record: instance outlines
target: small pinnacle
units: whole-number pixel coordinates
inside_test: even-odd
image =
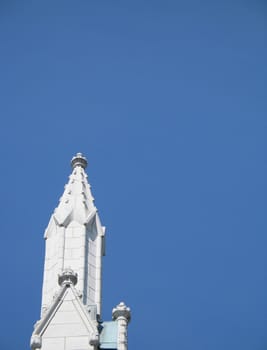
[[[73,157],[71,161],[72,169],[73,169],[78,166],[80,166],[84,169],[86,168],[88,163],[87,162],[86,156],[85,158],[82,154],[83,153],[77,153],[76,156]]]

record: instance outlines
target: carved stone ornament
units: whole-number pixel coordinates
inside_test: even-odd
[[[127,322],[130,322],[131,317],[131,313],[130,308],[126,306],[124,302],[122,302],[115,308],[113,308],[112,313],[112,317],[114,321],[120,317],[126,318]]]
[[[78,280],[78,275],[72,269],[68,268],[64,270],[63,271],[58,277],[58,282],[60,286],[64,285],[68,285],[71,284],[76,285]]]
[[[37,335],[33,335],[31,338],[31,340],[30,345],[32,350],[39,349],[41,349],[42,343],[42,341],[41,336]]]
[[[76,156],[73,157],[71,161],[71,163],[73,170],[76,166],[80,166],[84,169],[86,168],[88,163],[87,164],[87,159],[81,154],[83,153],[77,153]]]

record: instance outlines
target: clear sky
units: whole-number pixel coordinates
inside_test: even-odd
[[[132,309],[132,321],[129,328],[129,350],[267,350],[267,295],[266,268],[267,263],[266,198],[266,103],[266,24],[267,6],[264,0],[184,1],[174,0],[150,1],[142,0],[126,1],[108,0],[54,1],[1,0],[0,5],[0,86],[1,231],[0,350],[28,349],[34,322],[39,319],[44,252],[43,233],[71,172],[69,161],[76,152],[83,152],[89,161],[88,174],[102,222],[107,228],[107,254],[104,261],[103,319],[110,320],[112,308],[123,299]]]

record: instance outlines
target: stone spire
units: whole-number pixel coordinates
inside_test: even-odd
[[[108,350],[127,350],[127,326],[131,316],[130,309],[121,302],[113,311],[113,321],[101,322],[101,286],[102,258],[104,254],[105,244],[104,240],[105,229],[101,224],[85,171],[87,164],[87,159],[79,152],[71,159],[72,172],[58,205],[51,217],[45,233],[46,248],[42,298],[41,318],[35,325],[31,340],[31,350],[38,350]]]
[[[100,317],[101,310],[101,274],[102,256],[104,253],[104,237],[105,229],[101,224],[87,178],[85,171],[87,164],[87,159],[80,153],[71,159],[72,171],[58,206],[52,215],[45,233],[46,245],[45,266],[43,288],[42,308],[45,310],[51,303],[55,294],[58,290],[57,277],[64,270],[70,268],[78,274],[78,282],[77,287],[80,291],[82,295],[82,300],[85,305],[97,305],[97,312]]]
[[[96,208],[94,204],[94,199],[91,192],[90,186],[87,180],[87,176],[85,172],[85,169],[87,165],[87,161],[85,157],[83,157],[81,153],[77,153],[77,155],[71,159],[71,163],[73,171],[69,178],[69,182],[65,187],[64,193],[60,199],[60,202],[58,206],[55,210],[53,215],[58,224],[65,226],[72,221],[75,221],[81,224],[86,224],[91,215],[94,215],[96,211]]]

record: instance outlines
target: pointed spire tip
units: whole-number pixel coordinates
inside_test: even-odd
[[[83,156],[82,153],[79,152],[72,158],[71,163],[72,169],[76,168],[74,167],[80,166],[85,169],[87,167],[88,163],[86,157]]]

